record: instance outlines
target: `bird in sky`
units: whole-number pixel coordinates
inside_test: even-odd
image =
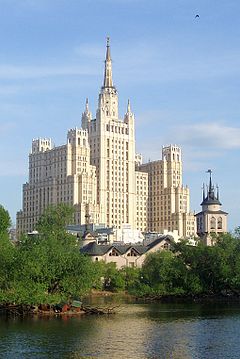
[[[195,17],[195,18],[199,18],[200,17],[197,13]]]

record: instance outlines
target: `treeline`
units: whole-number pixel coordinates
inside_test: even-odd
[[[92,263],[90,259],[80,254],[79,247],[75,237],[65,232],[65,225],[71,221],[73,213],[73,209],[65,205],[60,205],[46,210],[40,220],[37,228],[40,234],[32,236],[22,236],[18,244],[14,246],[8,238],[7,230],[10,224],[10,219],[8,213],[0,206],[0,304],[11,304],[11,303],[24,305],[53,304],[70,301],[72,298],[79,297],[85,294],[97,283],[99,276],[97,269]],[[3,227],[1,225],[1,218],[5,218]]]
[[[125,268],[118,270],[112,265],[105,266],[106,278],[110,278],[109,283],[109,289],[115,291],[120,291],[124,290],[134,295],[148,297],[179,296],[207,296],[211,295],[236,296],[240,296],[240,239],[238,230],[233,234],[222,234],[215,238],[216,245],[209,247],[199,242],[198,246],[190,246],[186,240],[175,244],[171,251],[159,251],[148,255],[142,267],[143,268]]]
[[[18,244],[14,246],[8,237],[8,229],[10,225],[10,218],[8,212],[0,205],[0,305],[14,304],[31,305],[48,304],[52,305],[62,302],[70,302],[74,299],[81,298],[93,289],[115,291],[125,291],[133,295],[154,297],[165,296],[183,296],[231,294],[240,295],[240,240],[239,232],[222,235],[216,238],[216,246],[208,247],[200,243],[194,247],[189,245],[184,241],[174,245],[171,251],[161,251],[149,254],[141,268],[125,268],[118,270],[113,263],[92,262],[90,258],[81,254],[79,248],[79,243],[75,236],[66,233],[65,225],[72,222],[73,209],[63,204],[47,209],[41,218],[37,228],[40,235],[28,236],[22,236]]]

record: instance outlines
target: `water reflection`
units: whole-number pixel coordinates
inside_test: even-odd
[[[126,358],[131,359],[139,358],[188,359],[197,358],[201,359],[210,358],[239,358],[239,350],[238,333],[240,329],[240,309],[238,305],[220,305],[178,304],[130,304],[126,303],[118,314],[113,316],[58,318],[30,318],[22,320],[18,318],[6,320],[4,316],[0,318],[0,358],[13,359],[32,358],[36,359],[52,358],[74,359],[81,358]]]

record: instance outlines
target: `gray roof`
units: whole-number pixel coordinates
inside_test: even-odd
[[[93,256],[101,256],[107,253],[110,249],[114,248],[118,251],[120,255],[125,254],[128,250],[133,249],[140,255],[144,254],[145,253],[152,248],[163,241],[164,240],[168,240],[169,244],[173,243],[173,237],[169,236],[164,235],[164,236],[159,237],[147,245],[142,245],[120,244],[113,244],[109,245],[103,244],[97,244],[95,241],[91,242],[84,246],[80,249],[81,253],[86,254]]]
[[[207,211],[202,211],[196,214],[195,215],[195,216],[206,213],[209,214],[222,214],[227,215],[228,213],[221,210],[216,211],[206,210]]]
[[[212,204],[222,205],[220,201],[214,196],[214,198],[206,198],[202,201],[201,205],[214,205]]]

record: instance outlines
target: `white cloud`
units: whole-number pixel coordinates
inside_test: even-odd
[[[207,147],[205,148],[226,149],[236,149],[240,148],[240,128],[228,126],[217,122],[210,122],[206,123],[202,123],[187,125],[180,126],[175,128],[174,131],[176,138],[178,138],[178,142],[198,148]]]

